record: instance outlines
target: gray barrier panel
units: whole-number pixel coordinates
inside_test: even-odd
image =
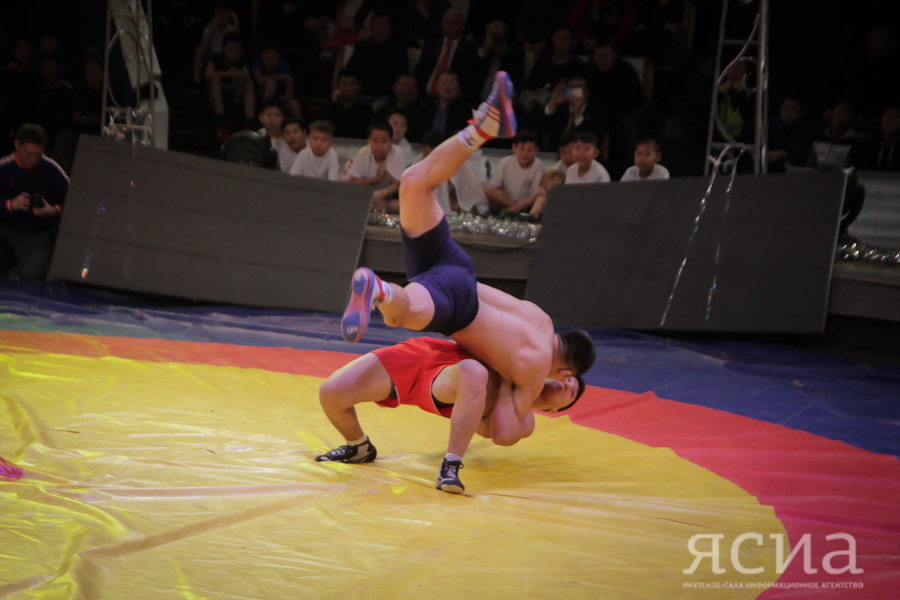
[[[340,312],[345,307],[351,275],[357,264],[365,231],[371,192],[358,186],[290,176],[274,171],[174,152],[133,146],[91,136],[81,136],[49,278],[86,282],[109,287],[225,303]]]
[[[729,177],[718,178],[692,243],[688,244],[709,179],[700,177],[644,182],[559,186],[553,187],[525,297],[545,309],[557,323],[575,326],[652,330],[740,332],[823,332],[845,179],[842,173],[806,174],[737,177],[729,201],[726,191]],[[684,257],[688,256],[663,327],[661,322]]]

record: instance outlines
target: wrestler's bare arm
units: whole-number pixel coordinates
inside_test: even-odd
[[[512,445],[533,433],[535,426],[534,417],[529,409],[521,418],[517,413],[514,401],[514,392],[512,383],[504,379],[500,384],[495,404],[491,416],[492,439],[496,444],[505,446]]]

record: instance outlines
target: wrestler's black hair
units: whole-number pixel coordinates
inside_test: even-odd
[[[584,379],[581,375],[576,375],[576,379],[579,387],[575,397],[573,401],[569,404],[563,407],[559,408],[556,412],[561,412],[566,410],[572,407],[579,399],[583,394],[585,390],[586,386]]]
[[[596,358],[596,350],[594,342],[590,336],[586,331],[578,329],[563,331],[558,333],[562,347],[562,356],[563,362],[573,370],[576,375],[580,375],[586,372],[593,364]]]

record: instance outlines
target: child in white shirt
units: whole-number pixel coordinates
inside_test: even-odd
[[[384,121],[375,121],[369,127],[368,144],[360,149],[354,157],[349,170],[349,182],[356,185],[369,186],[373,188],[371,209],[375,211],[399,212],[399,200],[391,197],[396,195],[399,189],[401,176],[406,167],[401,150],[392,144],[393,130],[390,124]]]
[[[318,120],[310,124],[307,140],[307,147],[302,150],[294,161],[290,171],[291,175],[338,181],[339,170],[337,153],[332,146],[333,142],[334,126],[330,121]]]
[[[594,183],[605,183],[611,181],[609,173],[600,163],[595,160],[599,154],[597,135],[591,132],[580,132],[575,137],[573,151],[575,162],[567,170],[565,184]]]
[[[393,131],[392,140],[393,144],[401,150],[403,157],[405,167],[409,166],[413,161],[412,147],[405,136],[408,129],[408,117],[405,111],[399,108],[395,108],[388,113],[388,121],[391,126]]]
[[[652,138],[645,138],[638,141],[634,153],[635,164],[627,169],[621,178],[621,182],[631,181],[670,179],[669,171],[659,163],[661,156],[660,148],[658,142]]]
[[[508,212],[515,213],[526,211],[533,205],[538,196],[538,192],[544,171],[543,162],[536,159],[538,148],[538,137],[535,132],[528,130],[520,130],[513,142],[513,155],[502,158],[496,172],[484,188],[492,210],[501,214]]]
[[[278,151],[279,165],[280,170],[285,173],[290,173],[293,163],[300,151],[306,147],[306,138],[300,118],[289,118],[284,120],[282,127],[282,133],[283,143],[276,146]]]

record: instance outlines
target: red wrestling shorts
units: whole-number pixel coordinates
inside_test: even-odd
[[[452,411],[452,405],[439,408],[435,405],[431,390],[432,382],[443,369],[472,357],[451,340],[422,337],[408,340],[389,347],[377,349],[373,351],[388,373],[396,389],[396,397],[377,402],[381,406],[392,408],[402,405],[416,406],[427,412],[450,418]]]

